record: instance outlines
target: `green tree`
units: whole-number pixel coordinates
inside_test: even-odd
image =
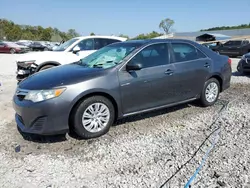
[[[91,32],[90,35],[91,36],[95,36],[95,33]]]
[[[128,35],[120,34],[119,37],[121,37],[129,39],[129,36]]]
[[[162,20],[159,25],[159,28],[165,30],[163,31],[167,34],[171,33],[170,32],[171,27],[174,25],[174,22],[175,24],[174,20],[170,19],[171,18],[167,18],[163,20]]]
[[[80,36],[79,33],[77,33],[75,29],[69,29],[67,33],[68,38],[72,38]]]

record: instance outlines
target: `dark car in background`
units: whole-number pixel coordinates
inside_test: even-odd
[[[249,52],[250,52],[250,44],[248,40],[230,40],[226,42],[225,43],[220,45],[213,48],[211,49],[223,55],[225,55],[233,57],[241,56]]]
[[[250,53],[246,53],[248,54],[243,55],[239,62],[238,63],[237,67],[237,71],[243,75],[245,74],[249,74],[250,72]]]
[[[12,54],[19,53],[25,53],[29,51],[30,49],[28,47],[19,45],[13,42],[8,42],[0,41],[0,53],[8,53]]]
[[[32,42],[29,46],[29,48],[33,51],[50,51],[53,49],[47,45],[43,44],[40,42]]]
[[[231,71],[231,60],[226,56],[220,55],[201,45],[193,41],[176,39],[154,39],[150,40],[132,40],[124,42],[117,42],[104,47],[89,55],[77,62],[45,70],[39,73],[33,74],[21,82],[17,88],[13,98],[13,105],[16,112],[15,119],[21,132],[32,133],[42,135],[62,134],[72,130],[82,137],[87,139],[101,136],[107,132],[116,120],[128,116],[181,104],[196,100],[199,100],[202,106],[211,106],[218,100],[219,93],[230,87]]]

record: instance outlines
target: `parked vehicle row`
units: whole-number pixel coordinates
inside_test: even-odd
[[[69,40],[62,45],[54,52],[50,52],[32,53],[28,56],[24,56],[22,62],[18,61],[17,65],[22,67],[27,71],[42,65],[47,55],[51,59],[55,59],[61,66],[54,67],[31,75],[20,82],[13,97],[13,105],[16,113],[15,119],[19,129],[23,132],[44,135],[50,135],[66,133],[73,130],[81,137],[87,139],[97,137],[107,133],[116,120],[132,115],[198,100],[204,106],[211,106],[217,101],[219,94],[230,87],[231,73],[231,61],[228,56],[220,55],[205,47],[195,42],[187,40],[173,39],[129,40],[106,37],[93,37],[80,37]]]
[[[242,56],[245,54],[250,52],[250,45],[249,40],[230,40],[224,43],[225,44],[218,42],[204,43],[203,45],[207,46],[209,48],[214,51],[223,55],[227,55],[231,57],[235,57]]]
[[[12,53],[10,54],[19,53],[24,53],[30,51],[30,48],[26,46],[15,44],[17,43],[12,42],[8,42],[0,41],[0,53]]]
[[[57,47],[59,46],[59,44],[45,41],[35,41],[21,40],[16,42],[4,41],[0,41],[0,53],[12,53],[10,54],[19,53],[24,53],[32,51],[51,51]]]
[[[84,37],[79,37],[73,38],[67,41],[56,48],[52,51],[43,52],[39,52],[24,54],[17,59],[17,80],[20,81],[33,74],[40,71],[60,65],[62,65],[78,61],[82,58],[88,55],[105,46],[115,42],[119,42],[127,40],[127,38],[112,36],[86,36]]]

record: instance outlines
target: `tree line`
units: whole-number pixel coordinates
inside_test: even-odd
[[[65,41],[75,37],[77,37],[81,35],[74,29],[70,29],[66,32],[60,31],[59,29],[50,27],[45,28],[41,26],[20,25],[13,22],[13,21],[5,19],[0,19],[0,40],[14,41],[21,40],[43,41],[46,41],[59,42],[63,40]],[[156,31],[152,31],[152,32],[144,34],[140,34],[135,37],[131,38],[127,35],[121,34],[120,37],[125,37],[129,39],[146,39],[154,38],[160,36],[161,36],[165,33],[160,33]],[[167,34],[171,31],[171,27],[174,25],[174,21],[169,18],[162,20],[159,25],[160,30],[161,29]],[[95,35],[92,31],[89,35]]]
[[[199,30],[202,31],[208,31],[221,30],[225,30],[240,29],[245,29],[250,28],[250,23],[248,24],[243,24],[235,26],[228,26],[214,27],[206,29]]]

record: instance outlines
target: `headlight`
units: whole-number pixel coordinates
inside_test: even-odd
[[[29,91],[27,95],[26,95],[24,99],[27,100],[33,101],[34,102],[38,102],[46,100],[60,96],[66,89],[67,88],[60,88],[60,89],[44,90],[37,90]]]

